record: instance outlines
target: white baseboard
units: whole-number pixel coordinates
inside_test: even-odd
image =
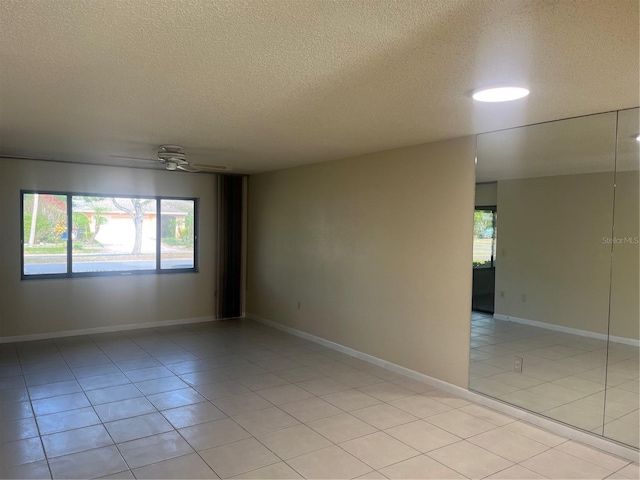
[[[542,428],[561,436],[593,447],[635,462],[640,461],[640,453],[634,449],[596,435],[592,434],[503,402],[415,371],[342,345],[252,314],[245,314],[247,318],[307,340],[311,341],[381,367],[435,387],[443,391],[454,394],[467,400],[487,407]]]
[[[605,334],[584,330],[538,321],[517,317],[494,313],[493,318],[498,320],[509,321],[516,323],[523,324],[560,332],[607,341],[607,339],[615,343],[619,343],[633,346],[640,347],[640,340],[625,337],[613,336],[608,336]]]
[[[219,320],[213,316],[205,316],[203,317],[195,317],[183,319],[168,320],[155,322],[150,322],[100,327],[51,332],[36,334],[21,335],[8,337],[0,337],[0,344],[5,343],[22,342],[26,341],[50,339],[64,337],[114,332],[150,328],[208,322]]]

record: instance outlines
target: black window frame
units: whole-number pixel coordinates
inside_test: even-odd
[[[110,277],[140,275],[191,273],[199,273],[199,198],[195,197],[144,195],[134,195],[59,191],[32,189],[21,189],[20,194],[20,242],[21,252],[20,256],[21,280],[32,280],[91,277]],[[73,204],[72,200],[74,196],[125,198],[136,198],[153,199],[156,203],[156,248],[155,269],[88,272],[73,272],[73,243],[70,233],[67,234],[66,273],[38,274],[25,275],[25,263],[24,197],[30,194],[65,196],[67,212],[67,232],[71,232],[73,227]],[[161,239],[162,219],[161,200],[185,200],[194,202],[194,241],[193,252],[194,266],[190,268],[161,268]]]

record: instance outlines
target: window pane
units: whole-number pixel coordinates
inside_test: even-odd
[[[67,214],[67,200],[65,195],[35,194],[23,194],[23,205],[24,245],[23,249],[24,267],[24,275],[56,274],[67,273],[67,227],[68,223]]]
[[[156,269],[156,200],[149,198],[133,198],[86,196],[72,196],[73,230],[72,272],[106,272]]]
[[[474,214],[473,261],[474,268],[489,268],[494,266],[496,247],[495,240],[496,236],[495,219],[495,212],[490,210],[475,210]]]
[[[174,269],[195,268],[194,258],[195,218],[195,200],[167,200],[163,199],[161,202],[161,269]]]

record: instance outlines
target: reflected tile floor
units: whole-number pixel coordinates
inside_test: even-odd
[[[639,347],[612,342],[608,347],[606,341],[495,319],[491,315],[472,312],[470,382],[471,389],[591,432],[608,437],[637,448],[640,442],[640,423],[638,415],[640,402],[639,389]],[[514,355],[523,358],[523,369],[521,374],[513,371]],[[608,359],[609,368],[604,369]],[[603,408],[605,402],[603,427]]]
[[[248,320],[235,320],[0,345],[0,478],[614,478],[639,478],[638,465],[568,440],[411,379],[341,353]],[[583,400],[585,410],[600,391],[590,384],[596,372],[559,383],[568,376],[553,378],[540,360],[540,372],[531,383],[502,391],[503,396],[547,384],[556,385],[564,403],[554,408]],[[625,408],[634,398],[632,357],[619,352],[619,385],[611,425],[636,420],[638,412]],[[483,359],[474,366],[474,379],[492,378],[496,385],[515,386],[504,381],[507,347],[483,342],[487,349],[473,349]],[[565,356],[556,344],[540,341],[529,359]],[[490,336],[488,325],[474,323],[478,341]],[[503,343],[523,340],[507,331],[501,331]],[[531,393],[547,398],[546,386]],[[566,347],[589,353],[576,342]],[[580,391],[584,395],[574,398],[573,391]]]

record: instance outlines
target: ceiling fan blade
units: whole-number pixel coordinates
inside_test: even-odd
[[[201,170],[190,165],[186,164],[187,165],[177,165],[177,167],[176,168],[186,172],[192,173],[196,173],[201,171]]]
[[[49,161],[60,162],[60,160],[55,159],[48,157],[36,157],[28,156],[12,155],[0,154],[0,158],[12,159],[33,160],[40,160]]]
[[[200,170],[225,171],[229,171],[231,167],[219,165],[213,165],[193,164],[194,163],[190,164],[192,168],[196,168]]]
[[[113,155],[109,155],[110,158],[124,159],[127,160],[145,161],[152,162],[159,162],[159,160],[157,159],[142,158],[136,157],[121,156]]]

